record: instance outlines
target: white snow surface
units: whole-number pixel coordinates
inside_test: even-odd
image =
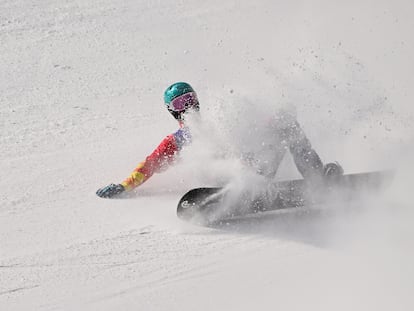
[[[412,193],[413,123],[414,22],[412,1],[304,1],[166,0],[162,1],[66,0],[1,0],[0,11],[0,310],[387,310],[414,310],[414,237]],[[251,174],[234,158],[223,160],[215,154],[235,155],[240,136],[260,128],[260,117],[281,106],[295,110],[302,125],[324,162],[338,160],[348,173],[389,168],[397,169],[396,179],[386,191],[355,206],[326,206],[308,210],[276,213],[214,229],[181,222],[174,214],[178,200],[190,187],[213,186]],[[199,93],[203,122],[194,135],[200,140],[183,152],[181,162],[162,174],[157,174],[129,198],[113,200],[100,199],[94,194],[97,188],[122,181],[177,125],[163,106],[163,90],[175,81],[189,81]],[[280,168],[279,179],[298,177],[289,155]]]

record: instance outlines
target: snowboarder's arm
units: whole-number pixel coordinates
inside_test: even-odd
[[[168,167],[175,160],[176,156],[185,144],[186,145],[191,142],[191,135],[187,127],[181,127],[179,130],[172,134],[167,136],[152,153],[143,162],[139,163],[130,176],[121,183],[125,190],[132,190],[146,181],[155,173],[157,173]]]
[[[128,178],[125,179],[121,184],[127,191],[131,190],[140,185],[150,178],[153,174],[158,172],[167,167],[173,161],[178,150],[179,150],[175,135],[172,134],[167,136],[151,154],[135,168]]]
[[[191,137],[188,128],[182,127],[176,132],[166,137],[152,153],[142,162],[136,167],[129,177],[124,180],[121,184],[111,184],[105,187],[98,189],[96,193],[99,197],[110,198],[115,197],[125,191],[132,190],[146,181],[155,173],[160,172],[162,169],[166,168],[171,164],[182,147],[191,141]]]

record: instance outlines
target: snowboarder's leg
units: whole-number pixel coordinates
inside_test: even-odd
[[[322,177],[342,175],[344,171],[340,165],[336,162],[324,165],[316,151],[313,149],[309,140],[306,136],[303,130],[295,119],[292,117],[283,129],[283,137],[288,143],[289,149],[293,157],[295,163],[298,170],[305,179],[312,179],[317,180]]]
[[[291,120],[283,130],[283,134],[284,138],[288,143],[289,149],[293,157],[295,163],[298,170],[304,178],[311,178],[323,176],[324,168],[323,164],[319,156],[314,149],[313,149],[309,140],[306,136],[303,130],[299,124],[296,120]]]

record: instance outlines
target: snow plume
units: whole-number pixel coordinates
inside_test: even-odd
[[[410,191],[411,179],[414,172],[413,159],[412,111],[402,108],[389,91],[381,87],[379,81],[372,76],[364,61],[346,53],[342,48],[337,47],[331,50],[303,49],[296,56],[296,61],[281,67],[273,89],[261,92],[243,92],[235,86],[230,93],[214,99],[212,104],[202,112],[203,122],[198,137],[203,142],[191,151],[206,156],[210,165],[201,169],[203,173],[225,174],[238,197],[246,188],[261,187],[264,183],[260,176],[243,164],[240,151],[248,144],[254,146],[261,143],[269,133],[265,131],[264,120],[281,108],[286,107],[297,111],[297,117],[315,148],[325,162],[338,160],[347,173],[391,169],[395,171],[395,176],[390,186],[381,193],[367,196],[361,201],[354,203],[343,203],[339,198],[330,205],[302,212],[295,211],[253,219],[242,220],[220,228],[231,231],[282,238],[314,245],[332,251],[307,263],[299,262],[300,266],[284,276],[285,283],[279,289],[279,306],[285,304],[292,307],[290,291],[283,295],[285,286],[301,279],[301,288],[307,288],[306,293],[299,293],[304,300],[316,302],[314,297],[321,297],[318,288],[324,290],[325,304],[342,311],[365,305],[367,310],[407,309],[409,292],[413,287],[414,274],[411,265],[414,258],[412,247],[414,232],[412,225],[413,213]],[[279,169],[287,178],[299,177],[288,157]],[[209,156],[214,153],[226,156],[217,167]],[[268,263],[268,269],[274,269],[274,264]],[[281,95],[273,98],[268,95],[272,93]],[[345,300],[338,309],[338,300]],[[256,256],[245,260],[255,262]],[[381,297],[381,307],[375,302]],[[260,262],[266,267],[267,260]],[[291,259],[290,266],[297,261]],[[205,130],[208,135],[201,135]]]
[[[394,124],[398,121],[385,92],[372,77],[362,61],[346,52],[341,46],[326,48],[302,48],[282,63],[270,65],[261,71],[256,69],[254,79],[267,81],[266,86],[255,85],[251,88],[246,88],[244,83],[217,90],[210,90],[205,99],[201,98],[201,117],[189,120],[194,136],[194,145],[188,153],[184,155],[186,165],[192,162],[202,172],[208,170],[205,175],[218,178],[220,184],[231,179],[240,186],[244,183],[252,188],[258,179],[257,169],[249,160],[249,154],[254,159],[269,141],[275,141],[275,132],[270,123],[282,113],[296,117],[315,149],[321,157],[324,163],[338,161],[344,168],[346,173],[392,168],[392,164],[386,162],[389,150],[397,129]],[[278,179],[300,178],[288,152],[276,175]],[[260,164],[275,165],[271,161],[261,154]],[[226,175],[223,180],[219,175]]]

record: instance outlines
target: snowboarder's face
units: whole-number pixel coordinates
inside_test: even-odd
[[[174,117],[176,119],[180,122],[183,122],[186,114],[191,111],[199,111],[199,104],[196,93],[194,92],[189,92],[178,97],[171,101],[167,106],[167,107],[169,111]]]
[[[196,112],[199,112],[199,105],[194,105],[196,106],[192,106],[192,107],[180,112],[173,111],[169,109],[168,109],[169,111],[177,121],[181,124],[185,121],[185,117],[189,114]]]

